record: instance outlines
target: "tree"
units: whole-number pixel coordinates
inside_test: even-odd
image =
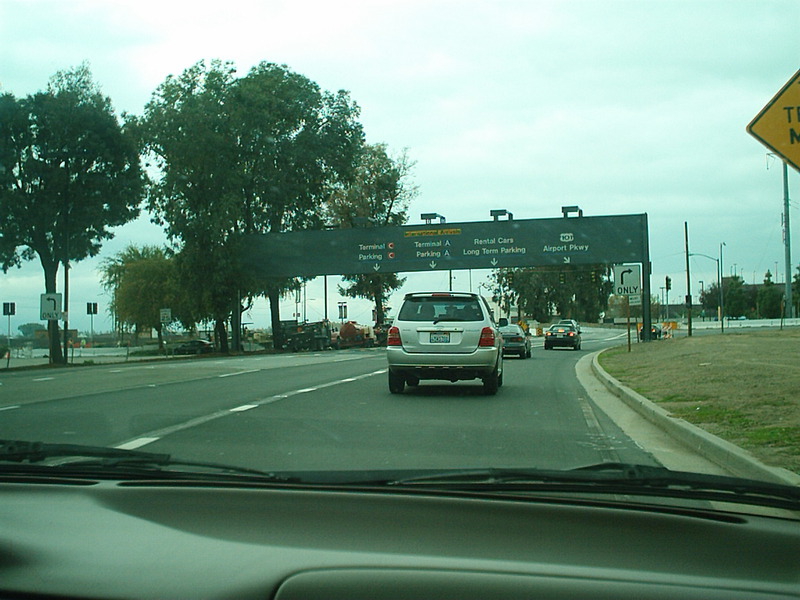
[[[184,71],[180,77],[169,76],[158,88],[145,108],[145,117],[136,121],[136,127],[144,152],[159,170],[159,176],[149,187],[149,206],[183,256],[178,260],[181,282],[195,302],[194,308],[201,319],[215,320],[215,330],[223,351],[227,351],[227,335],[225,322],[232,309],[231,299],[233,292],[218,279],[231,263],[229,239],[241,217],[240,200],[237,193],[237,147],[230,120],[230,90],[234,80],[235,69],[231,64],[215,61],[208,68],[201,62]],[[206,258],[203,268],[197,269],[192,258],[200,256]]]
[[[72,70],[59,72],[51,78],[46,91],[19,99],[8,93],[0,97],[0,181],[0,224],[2,231],[0,246],[0,262],[4,271],[38,255],[44,272],[45,293],[56,292],[56,280],[59,264],[65,265],[65,306],[68,300],[67,274],[70,261],[78,261],[98,253],[103,241],[112,238],[111,227],[121,225],[137,217],[143,189],[143,179],[136,146],[114,115],[110,100],[102,95],[85,64]],[[50,362],[66,362],[66,349],[62,353],[58,338],[58,323],[49,321]]]
[[[746,292],[743,281],[739,276],[723,277],[723,303],[724,313],[723,317],[730,316],[738,317],[749,313],[752,306],[752,299]],[[713,315],[718,313],[719,302],[720,298],[718,285],[714,283],[704,289],[701,295],[700,300],[703,308]]]
[[[409,182],[414,163],[409,160],[405,152],[396,158],[390,157],[385,144],[363,145],[359,154],[354,176],[350,184],[334,190],[326,204],[326,212],[330,223],[343,228],[403,225],[407,220],[408,203],[417,195],[417,188]],[[394,273],[344,275],[349,286],[339,286],[339,292],[347,296],[368,298],[375,303],[376,324],[383,325],[385,317],[385,298],[394,290],[402,286],[405,280]]]
[[[748,312],[749,304],[747,296],[744,289],[744,283],[742,278],[737,276],[723,278],[723,286],[724,292],[723,305],[725,310],[726,316],[738,317],[744,315]]]
[[[261,62],[244,77],[236,79],[233,64],[214,61],[209,67],[199,62],[176,78],[171,76],[159,86],[138,124],[145,151],[153,158],[161,173],[151,189],[150,206],[166,226],[168,234],[180,247],[178,262],[184,284],[198,300],[198,309],[213,320],[222,351],[227,351],[226,317],[232,313],[236,332],[242,308],[239,298],[266,293],[270,300],[275,344],[280,345],[280,295],[297,284],[291,280],[258,281],[240,268],[235,241],[243,234],[276,232],[321,227],[320,204],[334,184],[347,180],[363,137],[357,118],[359,111],[346,92],[323,93],[315,83],[281,65]]]
[[[500,269],[493,272],[492,277],[494,281],[494,300],[505,306],[506,313],[515,302],[529,316],[541,322],[549,321],[554,313],[564,317],[589,322],[596,322],[608,306],[608,302],[613,286],[610,280],[608,267],[604,265],[586,265],[578,267],[563,267],[558,270],[530,268],[516,269]]]
[[[783,291],[781,286],[776,285],[772,280],[772,273],[768,270],[765,274],[764,280],[757,293],[757,301],[758,313],[760,317],[765,319],[780,318],[782,314]]]
[[[185,300],[187,296],[180,288],[175,259],[170,257],[164,249],[154,246],[144,246],[140,248],[131,245],[114,256],[103,261],[101,268],[101,282],[105,289],[111,293],[110,309],[120,325],[133,327],[137,333],[144,329],[156,329],[158,336],[159,348],[163,348],[163,326],[160,316],[160,309],[171,308],[173,320],[181,321],[185,328],[194,328],[196,321],[189,305]]]

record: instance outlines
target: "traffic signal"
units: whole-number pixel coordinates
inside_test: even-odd
[[[666,287],[666,291],[670,291],[671,289],[671,278],[668,276],[666,276],[665,283]]]
[[[597,280],[597,272],[593,270],[590,274],[590,278],[591,282],[596,282]]]
[[[564,284],[566,280],[565,273],[561,272],[559,274],[559,282],[560,284]]]

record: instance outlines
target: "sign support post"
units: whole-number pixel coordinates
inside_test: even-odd
[[[747,132],[783,160],[784,213],[785,279],[785,293],[787,308],[787,316],[793,317],[791,243],[789,215],[788,164],[800,171],[800,71],[797,71],[746,127]]]

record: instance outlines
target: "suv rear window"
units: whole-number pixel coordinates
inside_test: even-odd
[[[477,298],[464,298],[444,296],[406,298],[398,316],[399,321],[417,321],[421,322],[444,321],[482,321],[484,316]]]

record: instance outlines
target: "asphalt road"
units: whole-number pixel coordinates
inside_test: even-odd
[[[133,448],[166,453],[188,460],[211,461],[268,470],[422,468],[513,466],[565,468],[612,460],[656,464],[654,460],[594,406],[575,374],[575,363],[588,352],[625,341],[620,331],[585,328],[582,351],[562,349],[544,351],[538,338],[531,359],[506,358],[505,383],[496,396],[483,396],[481,382],[426,382],[397,396],[388,392],[384,350],[376,349],[171,361],[10,372],[0,375],[0,437]]]

